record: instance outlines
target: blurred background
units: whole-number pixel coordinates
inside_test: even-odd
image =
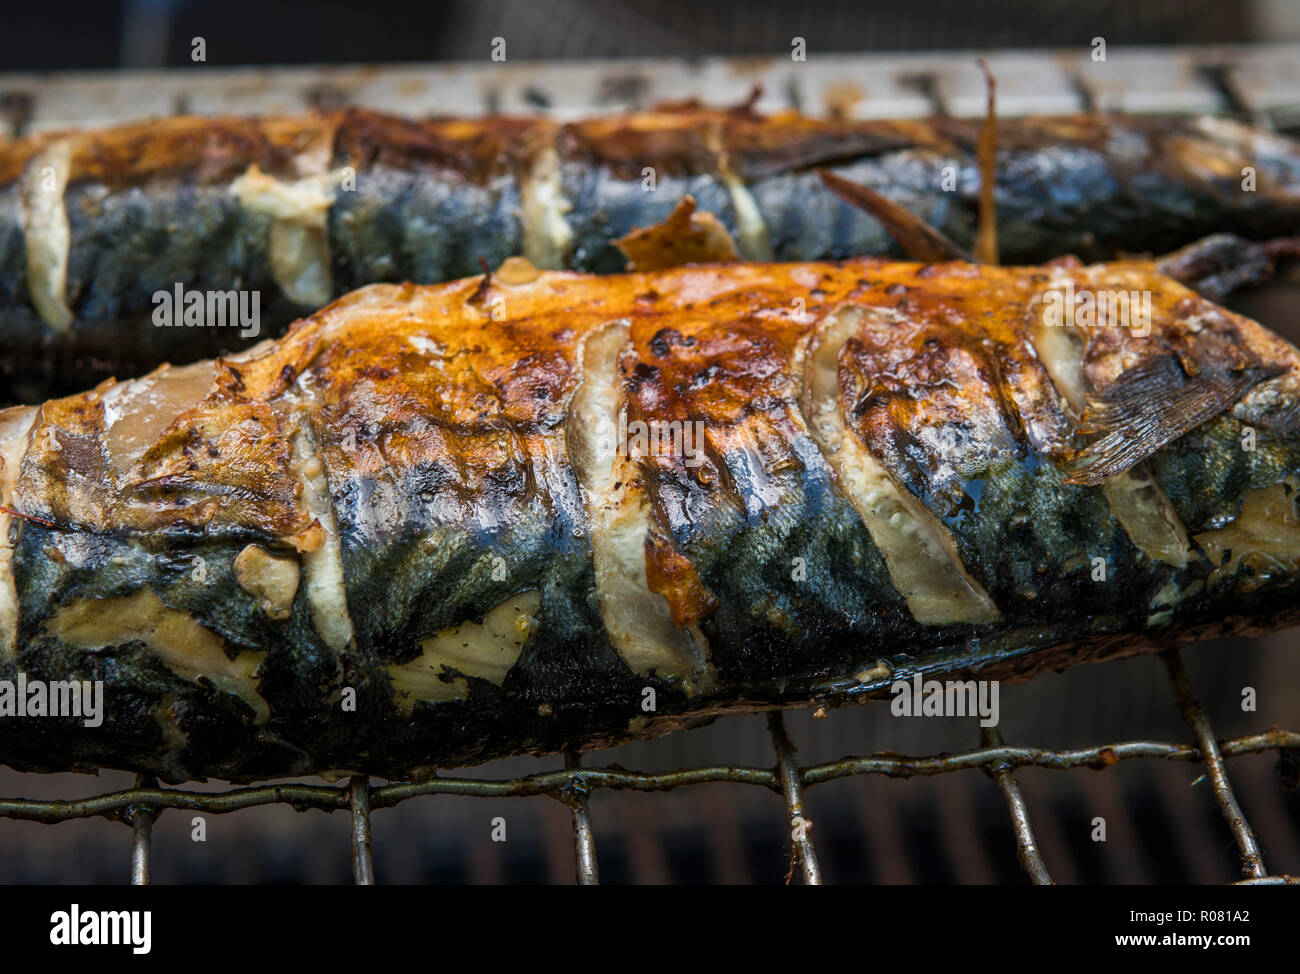
[[[647,106],[669,96],[732,104],[761,82],[764,108],[797,107],[814,114],[878,115],[982,112],[984,91],[970,51],[991,55],[1005,113],[1106,107],[1220,112],[1291,131],[1300,120],[1300,3],[1125,0],[1118,2],[963,0],[702,4],[694,0],[483,0],[479,2],[196,2],[63,0],[55,14],[40,5],[10,6],[0,38],[0,135],[179,112],[269,112],[352,104],[419,112],[547,111],[560,116]],[[1197,765],[1135,760],[1101,772],[1024,769],[1018,775],[1048,868],[1058,882],[1228,882],[1240,877],[1236,848]],[[907,781],[860,777],[819,785],[806,793],[815,841],[827,881],[1025,883],[1004,801],[989,778],[973,771]],[[781,798],[754,787],[716,783],[666,794],[596,793],[590,805],[604,882],[782,882],[790,861]],[[375,869],[380,882],[573,882],[573,849],[569,808],[549,799],[470,799],[420,798],[374,814]],[[154,882],[347,882],[351,879],[346,815],[265,808],[207,818],[207,842],[191,842],[191,814],[169,811],[155,825]],[[1191,741],[1159,659],[1149,656],[1048,675],[1002,691],[1002,731],[1009,744],[1062,748],[1132,740]],[[1191,676],[1221,738],[1300,724],[1300,631],[1211,642],[1184,650]],[[129,830],[98,819],[51,827],[0,819],[0,882],[125,882],[128,873]],[[787,722],[803,765],[882,750],[919,755],[977,747],[974,721],[894,718],[883,703],[828,714],[791,713]],[[589,756],[584,763],[653,770],[724,763],[771,767],[775,760],[763,718],[754,715]],[[1275,754],[1231,759],[1228,770],[1272,872],[1300,874],[1300,792],[1285,790]],[[0,769],[0,796],[71,799],[131,785],[130,776],[31,776]],[[1241,298],[1238,308],[1300,340],[1295,286],[1285,282]],[[460,773],[498,779],[562,766],[558,758],[506,760]],[[507,38],[508,64],[493,66],[488,55],[495,37]],[[1090,43],[1104,36],[1111,56],[1104,66],[1089,60]],[[796,67],[789,57],[793,37],[804,37],[809,59]],[[1241,711],[1242,689],[1258,692],[1258,712]],[[1090,840],[1095,816],[1107,820],[1107,842]],[[506,818],[507,841],[492,842],[492,820]],[[193,39],[204,39],[205,61],[192,61]]]
[[[788,51],[791,36],[803,36],[814,52],[898,51],[931,49],[1061,47],[1087,43],[1094,35],[1131,45],[1294,40],[1300,37],[1300,9],[1290,0],[1035,0],[911,0],[901,3],[842,0],[750,0],[732,3],[702,3],[692,0],[376,0],[360,5],[343,0],[313,2],[160,0],[64,0],[58,6],[57,30],[51,30],[50,9],[39,4],[10,5],[0,43],[1,70],[148,68],[190,65],[190,38],[203,35],[209,43],[209,64],[242,65],[473,60],[484,57],[495,35],[509,38],[512,58],[535,59],[758,54]]]

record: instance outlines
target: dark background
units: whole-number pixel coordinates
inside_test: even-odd
[[[1099,0],[1090,3],[1077,0],[895,0],[880,2],[749,0],[732,4],[684,0],[394,0],[295,2],[236,0],[200,3],[193,0],[61,0],[56,5],[6,1],[0,31],[0,72],[190,65],[190,38],[206,38],[209,66],[229,65],[477,60],[487,56],[493,36],[508,37],[511,58],[529,59],[767,53],[789,51],[792,36],[804,36],[810,51],[884,51],[981,47],[1062,47],[1086,44],[1096,34],[1122,44],[1223,43],[1295,37],[1297,13],[1291,0]]]

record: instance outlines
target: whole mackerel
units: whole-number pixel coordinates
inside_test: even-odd
[[[87,387],[111,375],[137,375],[164,362],[193,362],[278,335],[290,321],[357,287],[378,282],[434,283],[469,275],[517,254],[543,268],[614,272],[625,267],[615,241],[636,228],[661,223],[687,194],[721,221],[748,260],[813,260],[900,253],[876,219],[840,201],[813,172],[819,167],[887,195],[961,245],[969,245],[978,220],[977,120],[826,122],[801,117],[692,109],[617,116],[565,124],[518,118],[407,120],[359,110],[286,119],[174,118],[91,132],[54,133],[0,145],[0,402],[34,402]],[[1137,253],[1165,253],[1214,232],[1259,239],[1292,235],[1300,228],[1300,150],[1292,141],[1219,118],[1089,116],[1003,120],[998,126],[997,209],[1003,261],[1042,262],[1070,252],[1090,261]]]
[[[1300,619],[1300,356],[1288,343],[1139,262],[1011,267],[856,260],[839,263],[731,264],[605,276],[540,271],[516,259],[496,273],[437,286],[375,285],[349,295],[258,348],[0,415],[0,763],[27,770],[122,768],[177,782],[206,775],[235,781],[333,771],[401,778],[512,754],[598,748],[737,711],[865,700],[914,675],[1008,680],[1206,635],[1263,630]]]

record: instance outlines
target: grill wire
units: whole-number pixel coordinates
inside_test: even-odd
[[[783,842],[789,857],[786,882],[821,883],[814,824],[803,803],[806,790],[819,784],[866,774],[895,780],[981,770],[999,791],[1008,809],[1020,865],[1035,885],[1054,882],[1036,839],[1016,769],[1102,770],[1139,758],[1201,764],[1237,848],[1243,884],[1300,884],[1300,875],[1269,875],[1255,835],[1227,778],[1226,758],[1277,752],[1280,759],[1300,757],[1300,730],[1277,728],[1220,741],[1193,690],[1178,649],[1162,653],[1173,696],[1195,743],[1159,742],[1146,739],[1063,750],[1005,744],[997,728],[982,729],[978,749],[918,757],[883,753],[799,766],[781,712],[766,715],[776,764],[769,768],[716,763],[652,773],[583,766],[579,754],[565,754],[563,769],[498,780],[440,777],[374,786],[365,776],[338,784],[275,784],[235,788],[215,793],[160,787],[154,779],[138,777],[134,787],[77,800],[0,799],[0,817],[49,824],[96,818],[121,822],[131,829],[130,880],[135,885],[149,884],[153,826],[164,810],[225,814],[260,806],[347,812],[353,881],[364,886],[376,883],[371,814],[417,797],[442,795],[480,798],[548,797],[570,808],[577,882],[599,883],[595,827],[589,810],[589,796],[598,791],[662,792],[709,783],[760,786],[784,798]],[[1117,59],[1100,82],[1079,54],[1030,56],[998,66],[1002,114],[1083,110],[1220,111],[1284,132],[1300,123],[1300,100],[1296,100],[1289,68],[1297,51],[1292,47],[1135,49]],[[287,92],[255,107],[268,113],[317,105],[322,90],[339,104],[357,103],[414,115],[444,108],[444,98],[462,110],[481,101],[480,111],[537,110],[537,92],[555,116],[573,116],[644,107],[656,94],[668,101],[684,69],[675,62],[638,62],[635,68],[576,68],[550,82],[532,77],[522,96],[470,76],[469,70],[420,69],[416,90],[400,68],[385,69],[392,81],[388,88],[362,94],[365,84],[374,82],[370,74],[355,77],[345,69],[276,69],[260,76],[264,92]],[[141,115],[140,105],[156,102],[155,114],[188,111],[247,113],[247,84],[235,70],[191,104],[189,74],[100,77],[92,85],[72,77],[42,81],[39,90],[28,75],[0,75],[0,138],[60,127],[118,122]],[[980,112],[983,99],[982,83],[961,75],[974,65],[954,65],[951,57],[876,56],[876,94],[857,107],[869,116]],[[777,67],[739,62],[687,66],[688,85],[724,91],[739,101],[755,82],[765,86],[762,111],[791,107],[815,114],[837,114],[833,84],[823,84],[824,99]],[[837,78],[858,79],[872,62],[848,57],[835,66]],[[417,90],[427,83],[436,101],[394,91]],[[607,92],[636,89],[624,104]],[[612,83],[625,73],[640,84],[628,86]],[[974,104],[954,104],[976,91]]]
[[[707,783],[730,783],[764,787],[783,796],[785,808],[785,842],[789,851],[788,884],[797,870],[805,884],[821,884],[821,870],[812,835],[814,825],[804,808],[804,792],[812,786],[854,775],[871,774],[900,779],[980,769],[992,780],[1006,801],[1021,866],[1036,885],[1053,883],[1036,841],[1027,804],[1015,776],[1015,769],[1032,766],[1052,770],[1104,770],[1126,760],[1153,759],[1200,763],[1239,852],[1243,884],[1300,884],[1300,875],[1269,875],[1253,830],[1243,814],[1228,777],[1225,759],[1242,755],[1300,750],[1300,731],[1277,728],[1220,742],[1216,737],[1210,719],[1194,693],[1179,650],[1170,648],[1162,653],[1178,708],[1196,743],[1136,741],[1060,750],[1007,745],[995,727],[982,730],[980,748],[963,752],[917,757],[877,754],[800,767],[780,711],[769,712],[767,721],[777,763],[771,768],[716,764],[655,773],[584,767],[578,754],[566,754],[563,769],[501,781],[437,776],[426,780],[375,785],[360,775],[338,785],[281,784],[235,788],[215,794],[160,787],[155,780],[140,777],[133,788],[79,800],[0,799],[0,817],[50,824],[95,817],[123,822],[131,828],[130,880],[133,885],[149,884],[152,827],[160,813],[168,809],[223,814],[257,806],[286,805],[296,810],[346,811],[351,817],[350,837],[353,879],[359,885],[376,883],[372,849],[372,813],[421,796],[440,795],[493,798],[546,796],[567,805],[571,811],[577,882],[585,886],[599,883],[594,826],[588,807],[589,795],[600,789],[658,792]]]

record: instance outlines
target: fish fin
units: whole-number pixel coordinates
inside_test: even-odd
[[[955,260],[972,261],[971,254],[899,203],[871,189],[843,178],[827,170],[817,169],[817,173],[825,185],[846,202],[866,212],[878,221],[912,259],[931,262]]]
[[[716,216],[707,212],[696,212],[696,200],[687,194],[681,199],[672,213],[663,223],[634,230],[615,242],[628,260],[628,270],[635,271],[659,270],[694,263],[716,263],[737,261],[740,253],[726,228]]]
[[[708,114],[721,116],[725,115],[754,122],[763,122],[764,116],[756,108],[764,93],[764,86],[760,83],[754,83],[745,99],[731,105],[718,107],[709,105],[697,97],[666,100],[654,103],[651,110],[655,113],[668,114]]]
[[[1278,366],[1255,365],[1236,369],[1203,366],[1195,375],[1188,375],[1173,354],[1152,357],[1127,370],[1102,392],[1090,395],[1077,431],[1087,434],[1100,433],[1099,438],[1074,454],[1067,482],[1093,487],[1117,476],[1192,429],[1228,410],[1243,394],[1258,383],[1286,371]]]
[[[1223,233],[1209,236],[1162,257],[1155,264],[1157,271],[1182,283],[1210,300],[1221,301],[1234,292],[1266,282],[1273,277],[1277,263],[1283,259],[1300,257],[1300,237],[1280,238],[1264,241],[1249,241],[1232,234]]]
[[[757,105],[764,93],[764,86],[760,83],[754,83],[748,95],[743,101],[731,106],[727,110],[729,114],[735,117],[756,121],[762,121],[763,117],[757,110]]]
[[[977,158],[980,179],[977,233],[973,249],[976,260],[981,264],[996,265],[999,261],[995,191],[996,185],[997,139],[996,81],[985,59],[980,57],[977,62],[985,77],[987,92],[987,114],[978,139]]]

